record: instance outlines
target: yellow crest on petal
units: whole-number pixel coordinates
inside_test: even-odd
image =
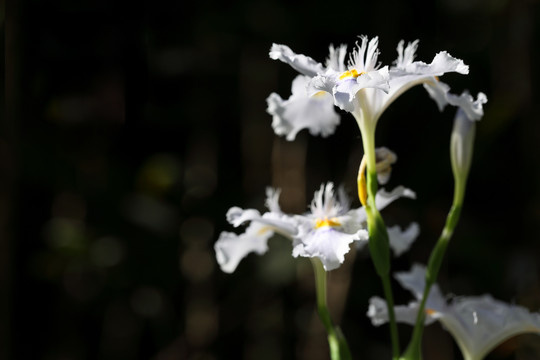
[[[351,70],[346,71],[340,75],[339,79],[342,80],[348,77],[356,78],[366,73],[362,72],[358,73],[359,72],[355,69],[353,69]]]
[[[316,222],[316,227],[317,229],[323,227],[334,227],[341,226],[341,224],[336,220],[338,219],[334,218],[329,219],[325,217],[324,219],[318,219]]]
[[[324,91],[317,91],[319,92],[314,93],[316,94],[310,95],[315,98],[319,98],[325,96],[326,94],[326,92]]]

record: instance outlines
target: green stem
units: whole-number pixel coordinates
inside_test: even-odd
[[[385,278],[382,278],[383,285],[385,297],[386,298],[389,317],[391,337],[392,348],[393,352],[393,359],[399,359],[400,350],[399,339],[396,319],[395,318],[394,306],[392,290],[390,283],[390,276],[386,276]]]
[[[421,352],[421,344],[424,325],[425,313],[425,305],[431,289],[437,278],[448,244],[458,223],[461,211],[464,194],[464,184],[460,181],[456,181],[455,184],[453,204],[447,216],[445,226],[429,258],[426,274],[426,283],[421,302],[419,307],[416,321],[411,340],[401,360],[418,360],[422,359]]]
[[[466,188],[466,182],[470,168],[474,142],[475,124],[468,119],[462,111],[458,110],[455,119],[450,141],[450,155],[454,180],[454,194],[452,206],[447,216],[445,226],[429,258],[426,274],[424,290],[411,340],[402,360],[417,360],[421,359],[421,344],[425,315],[425,305],[431,289],[437,278],[447,247],[459,220]],[[465,359],[468,359],[468,354],[464,352]]]
[[[328,340],[331,358],[333,360],[350,360],[352,359],[347,342],[339,327],[333,325],[327,304],[327,290],[326,273],[321,262],[318,258],[311,258],[311,262],[314,270],[316,287],[317,301],[317,306],[318,314],[328,335]]]
[[[375,143],[375,130],[376,122],[369,113],[360,110],[353,113],[361,130],[364,152],[366,158],[367,168],[367,203],[365,207],[367,218],[369,237],[368,244],[372,260],[377,273],[381,278],[387,305],[387,309],[389,316],[390,331],[393,354],[393,359],[398,359],[400,354],[399,337],[397,325],[395,318],[394,304],[390,278],[390,256],[389,239],[386,226],[382,217],[376,206],[375,200],[378,189],[378,184],[376,168]],[[359,94],[359,101],[362,102],[362,98]]]

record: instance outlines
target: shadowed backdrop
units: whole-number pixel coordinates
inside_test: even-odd
[[[446,294],[473,295],[488,293],[501,300],[540,310],[539,262],[540,254],[540,135],[539,70],[540,17],[538,0],[490,0],[386,1],[347,3],[269,1],[159,1],[123,5],[105,1],[23,1],[6,3],[3,24],[5,57],[4,118],[0,125],[0,359],[261,359],[329,359],[325,333],[316,315],[313,274],[308,260],[291,258],[291,244],[279,236],[270,241],[270,251],[263,256],[249,255],[233,274],[221,273],[212,248],[221,231],[235,231],[225,220],[225,212],[232,206],[263,209],[266,185],[282,188],[281,206],[285,212],[303,212],[322,182],[343,183],[357,206],[355,177],[362,155],[361,137],[352,116],[345,113],[335,134],[329,138],[312,137],[304,130],[293,143],[274,135],[264,99],[273,91],[288,98],[295,70],[267,56],[272,43],[281,43],[323,62],[330,43],[354,45],[358,35],[379,36],[380,62],[388,65],[395,59],[398,40],[420,40],[416,59],[429,63],[437,51],[446,50],[470,66],[470,75],[445,75],[454,92],[487,93],[484,119],[477,125],[477,139],[464,209],[438,281]],[[401,96],[380,119],[375,140],[398,154],[389,188],[402,184],[416,191],[418,200],[400,200],[383,212],[388,225],[420,222],[421,234],[409,253],[393,261],[394,270],[408,270],[411,262],[425,262],[444,222],[452,197],[449,139],[454,112],[449,108],[441,113],[420,86]],[[329,300],[333,318],[341,323],[355,358],[379,359],[389,356],[388,328],[373,328],[366,314],[369,297],[383,293],[366,250],[347,255],[345,266],[329,274]],[[531,335],[514,338],[496,349],[487,359],[540,359],[539,338]],[[459,351],[447,333],[437,324],[426,328],[425,355],[426,359],[460,359]],[[411,297],[395,283],[396,303],[407,303]],[[406,345],[411,328],[401,326],[402,344]]]

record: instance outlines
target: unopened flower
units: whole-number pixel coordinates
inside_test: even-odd
[[[458,107],[454,120],[453,128],[451,136],[450,151],[452,168],[456,185],[455,199],[461,202],[464,196],[467,179],[472,159],[474,144],[476,121],[481,119],[483,115],[483,104],[487,103],[487,98],[484,93],[479,93],[476,100],[466,91],[459,96],[448,93],[445,94],[446,101],[450,104]]]
[[[476,124],[468,118],[464,110],[459,108],[454,119],[454,123],[450,143],[450,150],[452,167],[456,181],[465,182],[468,176],[472,159],[475,131]]]
[[[510,338],[523,333],[540,333],[540,313],[532,313],[523,307],[502,302],[493,298],[489,295],[470,297],[455,297],[448,303],[436,283],[431,289],[426,302],[425,313],[425,323],[430,324],[436,321],[440,321],[445,329],[449,331],[454,338],[466,360],[481,360],[498,345]],[[414,325],[415,323],[420,302],[424,290],[426,269],[422,266],[417,264],[412,267],[411,271],[397,273],[395,277],[402,286],[412,292],[416,300],[405,306],[395,306],[396,321]],[[389,321],[385,301],[377,297],[372,297],[368,313],[374,325],[378,326]]]

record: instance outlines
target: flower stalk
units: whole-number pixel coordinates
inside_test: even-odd
[[[421,340],[424,326],[425,312],[425,304],[431,289],[437,278],[448,244],[459,221],[460,216],[466,189],[466,183],[470,168],[472,158],[475,128],[475,123],[466,116],[465,112],[459,109],[454,120],[454,125],[451,137],[450,146],[450,151],[454,180],[454,194],[452,206],[447,216],[446,222],[441,234],[429,258],[425,279],[426,283],[418,311],[417,317],[411,341],[401,360],[418,360],[422,359],[421,352]]]
[[[384,293],[387,303],[390,326],[391,340],[394,359],[398,359],[400,353],[398,329],[395,317],[393,296],[390,278],[390,255],[389,238],[386,226],[382,217],[376,206],[375,197],[378,190],[378,183],[376,165],[375,140],[375,135],[376,119],[373,118],[367,107],[362,106],[364,92],[361,90],[357,93],[359,102],[358,111],[352,112],[361,130],[364,152],[364,157],[360,167],[358,179],[359,197],[365,208],[367,216],[368,231],[369,235],[368,244],[373,262],[377,273],[381,279]],[[364,167],[366,168],[367,176],[363,177]]]
[[[311,262],[314,270],[316,287],[317,309],[319,317],[324,326],[328,336],[328,340],[330,351],[331,360],[350,360],[352,359],[347,342],[339,327],[333,325],[327,304],[327,281],[326,273],[320,260],[316,258],[311,258]]]

